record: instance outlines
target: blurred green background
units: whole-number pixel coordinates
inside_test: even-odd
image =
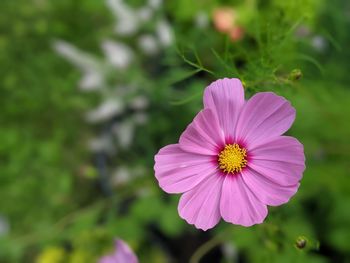
[[[113,241],[117,236],[129,243],[142,262],[350,262],[350,121],[350,73],[350,1],[292,0],[245,1],[203,0],[151,1],[41,0],[0,0],[0,246],[0,262],[73,263],[97,262],[100,257],[113,250]],[[230,225],[223,222],[210,231],[203,232],[185,223],[177,214],[178,196],[165,195],[159,188],[153,173],[153,156],[163,146],[177,141],[178,137],[202,106],[201,98],[203,90],[211,81],[223,77],[239,77],[244,83],[248,97],[258,91],[271,90],[288,98],[297,110],[296,122],[288,133],[298,138],[305,146],[307,166],[299,191],[289,203],[279,207],[271,207],[265,223],[249,228]],[[235,11],[234,24],[241,34],[233,36],[218,31],[214,15],[218,8]]]

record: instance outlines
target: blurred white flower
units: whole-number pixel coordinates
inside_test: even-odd
[[[133,58],[133,53],[131,49],[126,45],[120,42],[116,42],[111,40],[104,40],[101,45],[106,57],[110,64],[111,64],[117,68],[122,69],[126,69],[130,64]]]
[[[149,102],[146,96],[141,96],[141,95],[133,98],[130,102],[130,107],[135,110],[142,110],[148,107],[149,103]]]
[[[322,52],[327,48],[328,44],[325,38],[321,36],[317,35],[313,37],[311,41],[311,45],[319,52]]]
[[[138,166],[136,167],[118,166],[112,173],[111,181],[112,185],[117,186],[124,185],[131,181],[132,180],[143,175],[145,171],[144,170],[143,168]]]
[[[84,71],[88,71],[92,69],[97,69],[101,67],[100,63],[101,64],[99,59],[91,55],[80,50],[71,44],[67,42],[60,40],[58,40],[53,43],[53,46],[57,53],[64,57],[65,58],[74,65],[80,69]]]
[[[95,109],[90,111],[86,114],[86,120],[91,123],[97,123],[105,121],[123,112],[124,108],[124,104],[121,100],[114,98],[116,99],[109,99],[105,101]]]
[[[147,55],[152,55],[156,54],[159,50],[159,48],[156,38],[149,34],[146,35],[142,35],[138,40],[138,43],[141,50]]]
[[[119,145],[123,148],[127,148],[131,144],[133,137],[134,133],[134,129],[135,125],[132,120],[127,120],[129,121],[119,122],[113,126],[113,132],[115,135],[118,141]]]
[[[172,44],[173,40],[173,34],[172,29],[169,24],[165,19],[159,20],[156,26],[156,29],[160,44],[164,47],[166,47]]]
[[[225,257],[228,261],[229,262],[237,262],[238,253],[237,252],[237,248],[233,245],[235,244],[229,243],[225,243],[220,247],[222,247],[223,255],[224,253]]]
[[[144,198],[152,195],[153,194],[154,194],[152,190],[151,190],[149,186],[146,185],[137,189],[136,194],[139,198]]]
[[[107,153],[111,155],[114,155],[116,151],[116,149],[113,143],[111,136],[106,135],[102,135],[102,136],[95,138],[91,139],[88,144],[89,148],[92,152],[103,152]]]
[[[66,59],[78,68],[80,69],[83,74],[83,76],[78,86],[83,90],[93,90],[101,88],[104,84],[102,73],[102,67],[103,69],[102,63],[100,60],[93,56],[80,50],[74,46],[62,40],[58,40],[53,43],[53,46],[57,53]]]
[[[142,112],[137,112],[139,113],[135,113],[134,118],[135,123],[140,125],[145,124],[148,120],[148,115]]]
[[[131,173],[129,169],[127,167],[123,166],[116,168],[114,172],[112,174],[111,182],[113,186],[117,186],[125,184],[130,181],[131,177]]]
[[[102,88],[103,84],[104,84],[102,75],[97,72],[93,71],[88,71],[84,73],[82,74],[84,74],[80,81],[78,85],[81,90],[89,91],[94,90],[96,90]]]
[[[146,110],[149,105],[148,97],[143,95],[139,95],[142,87],[129,84],[134,82],[131,79],[129,83],[124,81],[115,83],[111,83],[107,80],[108,74],[111,70],[116,71],[115,69],[124,70],[128,68],[136,57],[132,46],[109,38],[101,42],[101,48],[105,56],[100,58],[80,50],[73,45],[63,41],[56,41],[53,46],[57,52],[82,71],[83,76],[79,83],[79,87],[84,90],[89,90],[102,89],[100,93],[102,103],[97,107],[87,112],[85,116],[87,122],[94,124],[113,121],[112,125],[106,125],[103,130],[103,134],[95,138],[91,139],[88,143],[90,150],[94,152],[103,152],[113,156],[121,148],[127,148],[133,143],[135,132],[139,125],[145,124],[148,120],[148,116]],[[166,19],[155,16],[156,10],[161,8],[162,0],[148,0],[144,6],[138,9],[134,9],[127,5],[127,1],[123,0],[106,0],[106,3],[115,17],[115,32],[122,36],[133,36],[137,41],[137,45],[143,53],[150,56],[159,53],[161,48],[165,48],[172,44],[174,40],[173,30]],[[145,173],[145,171],[139,171],[134,167],[118,167],[113,174],[112,179],[116,185],[125,183],[131,178]],[[140,27],[148,21],[152,21],[151,25],[155,25],[150,33],[143,34],[138,32]],[[124,114],[123,118],[111,119]],[[131,113],[124,112],[127,109],[131,109]]]
[[[137,13],[140,20],[141,21],[142,21],[146,22],[151,20],[153,14],[153,10],[151,8],[147,7],[143,7],[139,9]]]
[[[115,32],[121,35],[130,35],[134,33],[138,30],[139,24],[138,17],[135,11],[133,10],[128,6],[121,0],[106,0],[106,2],[109,7],[114,15],[116,19]]]
[[[10,230],[10,226],[8,221],[7,218],[1,215],[0,216],[0,237],[7,235]]]
[[[148,0],[148,5],[154,9],[158,9],[160,8],[162,4],[162,0]]]
[[[207,14],[208,13],[206,13],[202,11],[201,11],[197,13],[195,17],[195,24],[198,28],[203,29],[208,27],[209,23],[209,18]]]

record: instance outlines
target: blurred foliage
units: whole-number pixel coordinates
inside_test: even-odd
[[[52,43],[57,39],[64,39],[97,57],[101,57],[100,42],[108,37],[121,41],[136,49],[135,37],[113,34],[114,17],[103,1],[87,0],[1,0],[0,5],[0,106],[0,222],[6,220],[10,229],[0,232],[0,262],[74,263],[93,262],[113,249],[113,238],[119,237],[127,241],[135,251],[142,262],[196,262],[198,256],[204,262],[292,262],[350,262],[350,186],[349,181],[350,159],[350,103],[349,76],[350,51],[347,47],[350,42],[350,3],[345,0],[326,1],[306,0],[231,1],[215,0],[187,1],[165,1],[158,15],[168,18],[176,37],[176,42],[150,58],[135,50],[136,60],[129,69],[123,72],[108,73],[109,92],[102,96],[96,93],[83,93],[76,87],[81,74],[52,50]],[[214,229],[204,233],[185,223],[177,214],[178,197],[165,195],[159,188],[153,175],[153,157],[160,147],[177,141],[179,136],[201,106],[202,92],[207,84],[220,77],[239,77],[244,83],[248,96],[258,91],[271,90],[288,98],[297,110],[297,120],[289,132],[304,144],[307,158],[307,168],[298,193],[287,205],[269,208],[269,215],[264,224],[246,228],[221,223]],[[105,171],[101,171],[100,153],[88,151],[89,140],[105,129],[110,120],[94,126],[84,121],[84,114],[112,95],[115,82],[123,84],[130,83],[149,100],[146,123],[136,129],[130,145],[111,156],[104,153]],[[229,37],[215,30],[211,18],[214,7],[233,6],[239,14],[238,21],[245,31],[245,36],[241,41],[232,42]],[[141,166],[141,176],[132,176],[121,185],[111,183],[114,168],[122,166],[132,169]],[[142,25],[142,32],[152,32],[154,25],[153,21]],[[134,9],[142,6],[144,1],[127,1]],[[127,110],[120,118],[128,120],[132,116]]]

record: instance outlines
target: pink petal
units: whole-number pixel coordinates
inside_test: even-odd
[[[249,189],[248,189],[243,180],[241,174],[235,175],[227,175],[224,180],[220,204],[220,213],[224,220],[231,223],[248,227],[257,224],[262,223],[267,215],[267,209],[265,204],[261,203]]]
[[[305,158],[302,144],[295,138],[287,136],[278,136],[267,141],[249,150],[249,157],[248,166],[253,170],[263,176],[270,181],[281,186],[296,186],[300,180],[305,169]]]
[[[117,248],[115,255],[116,260],[115,263],[138,263],[138,260],[136,256],[128,245],[122,240],[118,239],[117,241],[116,239],[116,250]]]
[[[123,240],[117,239],[116,242],[116,250],[113,254],[102,257],[99,261],[99,263],[138,263],[138,259],[134,253],[131,249]]]
[[[200,154],[209,155],[217,155],[217,154],[224,144],[224,136],[222,131],[219,126],[218,122],[213,112],[209,109],[204,109],[197,114],[192,123],[191,122],[181,136],[179,142],[181,148],[186,151]]]
[[[263,203],[267,205],[276,206],[283,204],[289,201],[289,199],[298,191],[299,183],[294,185],[286,186],[282,186],[271,181],[264,176],[249,168],[242,171],[242,177],[245,183],[249,188],[254,195]]]
[[[212,156],[201,155],[183,151],[179,146],[179,144],[172,144],[162,148],[155,157],[155,167],[154,165],[155,174],[160,186],[165,192],[172,193],[182,193],[191,189],[197,185],[203,180],[210,175],[218,168]]]
[[[205,89],[204,96],[204,107],[212,109],[219,121],[219,123],[223,130],[225,135],[225,139],[230,140],[234,139],[234,133],[239,114],[245,102],[244,97],[244,90],[241,81],[235,78],[230,79],[226,78],[224,79],[220,79],[212,83]]]
[[[201,182],[198,186],[187,192],[182,195],[179,202],[178,211],[180,216],[184,219],[190,224],[194,224],[196,228],[201,229],[205,231],[215,226],[219,222],[220,218],[220,212],[219,207],[221,192],[222,184],[225,177],[217,172],[215,172],[205,180]]]
[[[264,140],[281,135],[288,130],[294,121],[295,117],[295,110],[286,99],[271,92],[262,92],[255,95],[247,101],[243,108],[238,121],[236,129],[236,140],[245,142],[248,145],[252,145],[255,143],[259,143],[259,140]]]

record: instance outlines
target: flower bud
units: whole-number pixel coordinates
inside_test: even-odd
[[[308,242],[306,237],[302,236],[298,237],[295,243],[296,248],[300,249],[304,249],[307,245]]]
[[[299,69],[293,69],[289,75],[288,79],[289,77],[289,79],[294,81],[299,80],[301,79],[303,75],[301,70]]]

